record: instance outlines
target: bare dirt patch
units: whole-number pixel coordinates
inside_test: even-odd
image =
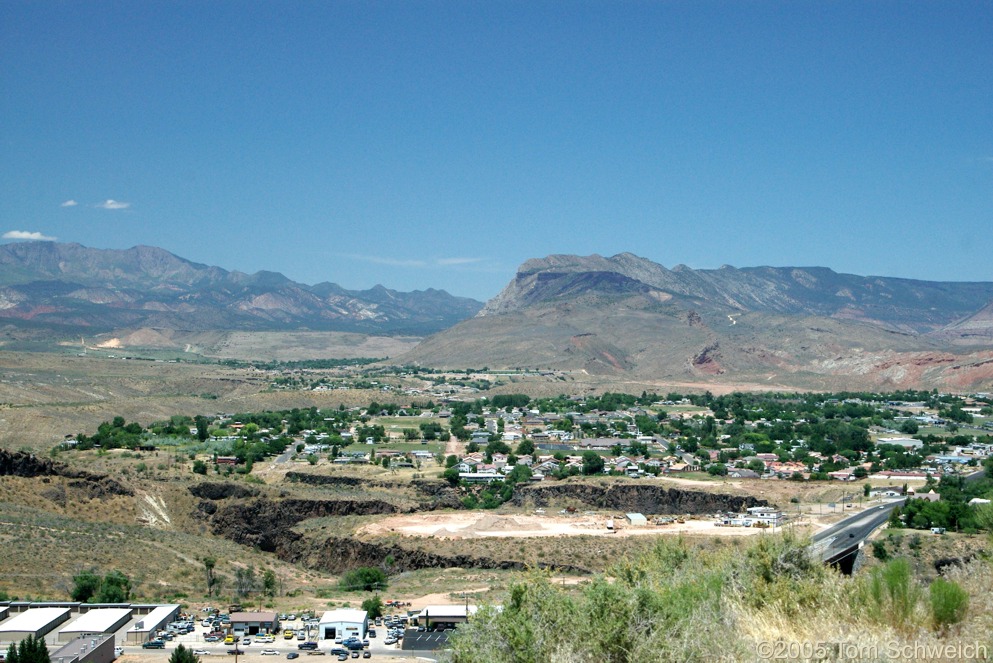
[[[591,512],[573,515],[559,515],[474,513],[413,514],[388,517],[361,527],[358,531],[359,535],[379,536],[394,533],[412,537],[427,537],[444,539],[493,538],[521,538],[571,536],[632,536],[678,534],[701,534],[721,536],[737,536],[757,534],[760,529],[716,527],[713,520],[686,519],[683,523],[674,522],[664,525],[631,526],[615,515]],[[614,530],[607,529],[608,521],[613,521]]]

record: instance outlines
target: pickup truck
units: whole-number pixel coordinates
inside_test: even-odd
[[[142,648],[147,649],[165,649],[165,642],[162,640],[151,640],[142,644]]]

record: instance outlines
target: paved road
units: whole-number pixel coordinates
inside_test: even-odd
[[[874,530],[887,521],[892,510],[904,504],[905,499],[896,499],[882,505],[875,506],[855,514],[816,534],[812,538],[812,551],[824,561],[831,560],[841,553],[865,540]]]

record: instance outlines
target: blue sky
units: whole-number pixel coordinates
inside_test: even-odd
[[[0,229],[5,238],[44,237],[101,248],[155,245],[195,261],[243,271],[275,270],[304,283],[332,281],[348,288],[443,289],[482,300],[495,295],[525,259],[556,253],[635,253],[668,266],[826,266],[842,272],[938,280],[993,281],[993,3],[983,2],[736,2],[374,2],[370,1],[276,2],[60,2],[8,0],[0,4]]]

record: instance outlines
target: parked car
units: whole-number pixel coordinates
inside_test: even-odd
[[[114,649],[114,653],[115,657],[119,657],[119,656],[123,655],[124,651],[123,647],[117,645]]]
[[[279,653],[277,650],[273,649],[264,649],[261,651],[261,655],[265,656],[266,655],[278,655]]]
[[[298,649],[303,650],[316,650],[318,646],[318,643],[314,641],[309,641],[298,644]]]
[[[299,658],[299,653],[295,652],[289,652],[287,655],[287,659],[294,659]]]
[[[362,655],[363,658],[371,658],[371,651],[367,650],[365,650]]]

